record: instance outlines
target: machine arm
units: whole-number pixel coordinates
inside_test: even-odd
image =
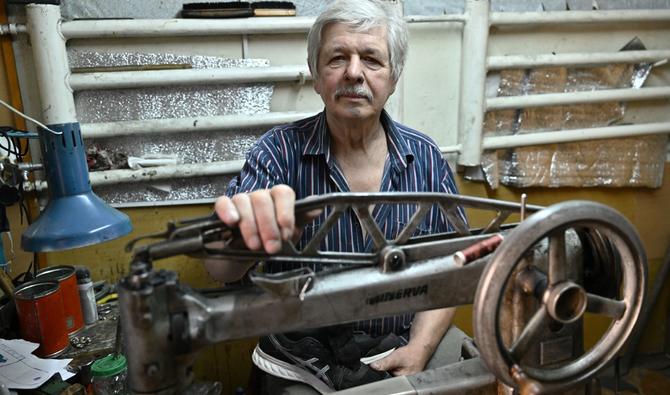
[[[502,224],[511,214],[523,211],[532,213],[540,210],[544,207],[496,200],[440,193],[336,193],[308,197],[295,203],[296,223],[298,227],[308,224],[308,213],[318,210],[326,210],[326,217],[317,232],[306,246],[297,250],[292,243],[285,242],[281,251],[272,255],[246,249],[241,242],[241,238],[237,229],[228,227],[214,216],[170,223],[164,232],[140,237],[130,242],[126,248],[130,252],[137,243],[146,239],[163,239],[155,243],[141,246],[135,250],[133,261],[147,264],[160,259],[182,254],[197,255],[203,258],[249,261],[280,262],[284,261],[344,265],[376,265],[391,257],[384,252],[394,247],[408,253],[401,264],[385,265],[384,271],[401,270],[408,263],[451,254],[464,246],[484,238],[505,228]],[[352,253],[332,252],[319,250],[319,245],[347,209],[355,211],[367,233],[373,238],[373,249],[367,253]],[[412,218],[393,240],[387,240],[382,231],[372,218],[370,207],[379,204],[409,204],[416,207]],[[429,210],[434,205],[439,207],[447,218],[454,231],[449,233],[412,239],[411,237]],[[482,229],[470,229],[458,212],[459,208],[473,208],[491,213],[491,221]],[[479,236],[466,240],[457,240],[468,236]]]

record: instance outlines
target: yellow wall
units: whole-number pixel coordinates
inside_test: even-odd
[[[58,264],[85,265],[89,267],[94,281],[105,280],[115,283],[128,273],[129,264],[132,255],[125,252],[125,246],[128,242],[136,237],[164,231],[168,222],[179,219],[192,218],[206,215],[212,211],[209,207],[201,205],[187,205],[183,206],[126,209],[122,210],[131,218],[133,230],[130,234],[118,239],[105,243],[77,249],[51,253],[47,254],[48,264],[53,265]],[[178,257],[159,261],[154,267],[158,269],[165,269],[177,271],[180,275],[180,280],[184,283],[196,287],[212,287],[217,285],[209,277],[200,261],[186,257]]]

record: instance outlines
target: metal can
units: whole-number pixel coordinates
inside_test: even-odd
[[[47,358],[59,355],[69,346],[69,340],[64,315],[64,307],[59,282],[39,280],[25,283],[15,289],[14,296],[18,314],[21,334],[23,339],[40,344],[40,346],[36,351],[36,355]]]
[[[84,328],[84,323],[77,282],[74,267],[66,265],[45,268],[39,271],[36,277],[39,280],[43,280],[58,281],[60,285],[65,316],[65,321],[68,334],[72,335],[80,331]]]

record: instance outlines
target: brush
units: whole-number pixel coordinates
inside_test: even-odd
[[[250,17],[254,15],[249,2],[216,2],[214,3],[189,3],[183,4],[181,14],[182,18],[239,18]]]
[[[292,2],[282,1],[260,1],[251,3],[251,7],[253,11],[254,16],[264,17],[283,16],[296,16],[296,6]]]

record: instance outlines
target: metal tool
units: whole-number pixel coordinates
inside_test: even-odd
[[[164,233],[150,236],[162,240],[136,247],[129,275],[118,285],[120,309],[132,391],[150,394],[186,393],[194,380],[192,367],[197,349],[217,342],[415,311],[474,303],[477,341],[484,364],[502,381],[517,388],[531,388],[540,391],[574,387],[594,375],[620,349],[639,313],[645,282],[644,253],[636,233],[623,216],[602,205],[590,202],[561,203],[547,209],[527,204],[525,210],[533,214],[518,227],[501,224],[512,214],[521,212],[521,204],[446,194],[405,193],[401,194],[339,194],[320,196],[296,202],[296,217],[315,209],[324,209],[327,217],[310,242],[301,250],[286,242],[279,254],[269,255],[240,248],[240,235],[213,217],[170,224]],[[321,273],[302,270],[274,275],[255,272],[251,279],[255,284],[210,299],[178,283],[177,273],[153,269],[153,261],[181,254],[230,259],[263,261],[265,265],[285,261],[312,262],[327,265]],[[572,275],[582,263],[573,257],[582,253],[579,237],[560,236],[586,231],[599,232],[611,240],[623,268],[622,300],[610,299],[584,290]],[[397,377],[416,392],[436,390],[441,393],[459,393],[491,383],[481,362],[468,360],[461,367],[424,375],[419,379]],[[319,250],[319,246],[344,210],[354,210],[373,242],[372,251],[363,253],[336,253]],[[603,339],[608,348],[599,347],[580,354],[577,347],[557,351],[561,360],[549,351],[538,351],[537,364],[525,354],[533,354],[531,344],[548,349],[568,336],[573,345],[582,341],[571,326],[580,321],[585,310],[610,316],[614,323]],[[517,316],[515,325],[524,329],[512,344],[500,344],[499,306],[509,303],[501,290],[517,287],[529,303],[540,304],[540,312],[528,322]],[[374,204],[412,204],[416,213],[392,241],[387,239],[372,218],[368,207]],[[459,267],[454,261],[452,254],[501,232],[505,238],[494,254]],[[412,237],[431,206],[438,205],[456,230],[447,234]],[[493,218],[485,228],[471,230],[455,212],[460,207],[490,211]],[[539,324],[564,325],[570,332],[558,331],[561,337],[538,337]],[[531,275],[513,276],[523,257],[531,256],[530,264],[524,264]]]

